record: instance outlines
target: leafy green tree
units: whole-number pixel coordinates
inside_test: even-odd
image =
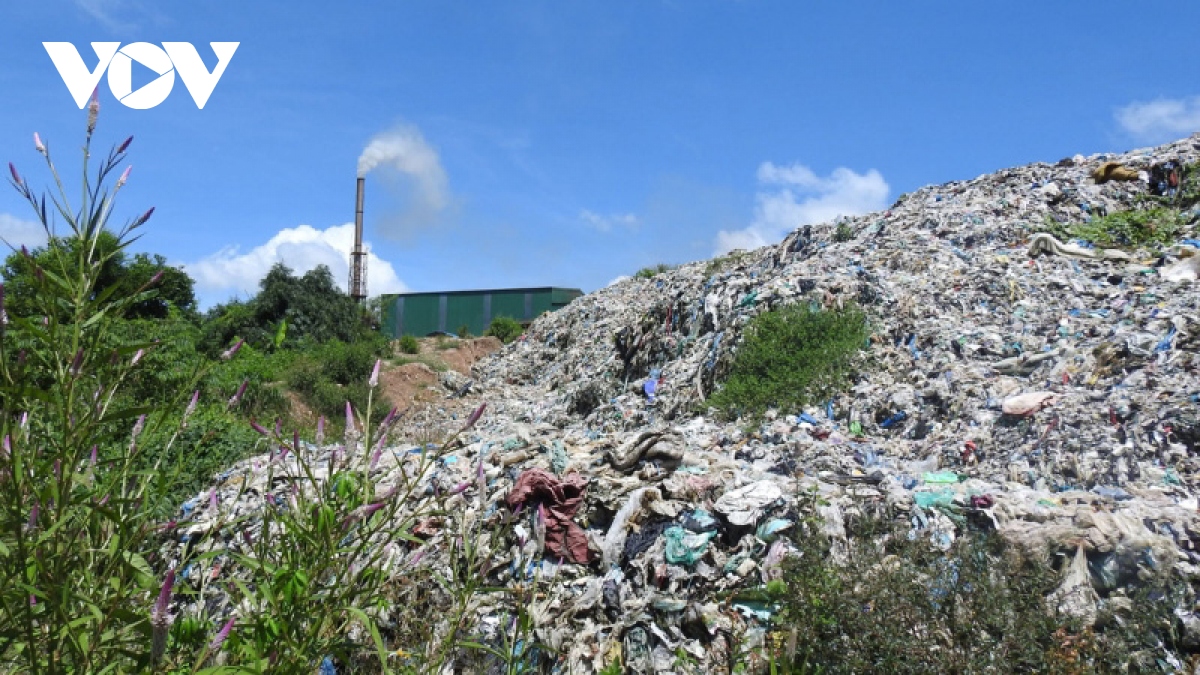
[[[129,255],[113,233],[102,230],[88,245],[101,265],[88,298],[94,300],[108,294],[113,298],[133,296],[153,286],[153,292],[126,306],[123,317],[129,319],[165,319],[174,305],[189,319],[198,319],[193,280],[181,269],[170,266],[162,255],[141,253]],[[35,277],[37,269],[61,278],[74,278],[79,276],[78,264],[85,259],[80,248],[85,239],[72,235],[63,237],[51,237],[46,245],[28,252],[16,251],[7,256],[0,273],[5,282],[8,312],[16,316],[29,316],[36,313],[34,298],[38,287]],[[161,275],[155,284],[150,283],[157,275]]]
[[[306,341],[321,343],[336,340],[348,343],[374,339],[374,322],[369,312],[338,288],[328,267],[321,265],[298,277],[284,263],[276,263],[261,281],[259,293],[247,302],[236,301],[214,307],[206,316],[204,347],[211,355],[223,349],[236,339],[244,339],[252,344],[265,348]],[[275,345],[277,336],[283,336],[279,345]]]

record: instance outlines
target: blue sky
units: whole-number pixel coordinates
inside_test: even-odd
[[[216,63],[209,41],[241,42],[206,106],[199,110],[178,77],[170,97],[152,110],[127,109],[101,80],[100,142],[107,145],[133,133],[132,176],[117,207],[120,216],[158,209],[137,249],[164,254],[193,273],[204,305],[252,293],[261,274],[278,259],[300,271],[325,262],[344,283],[358,158],[373,141],[383,163],[367,175],[366,236],[374,255],[368,273],[371,292],[552,285],[594,289],[646,265],[700,260],[720,251],[774,242],[798,225],[886,207],[905,191],[1025,163],[1150,145],[1200,131],[1200,52],[1194,46],[1200,3],[791,2],[760,0],[667,0],[572,2],[155,2],[151,0],[49,0],[6,3],[0,11],[0,160],[14,162],[36,187],[49,182],[31,141],[37,130],[63,167],[76,167],[84,120],[41,42],[73,42],[90,68],[97,64],[88,42],[193,42],[210,69]],[[14,244],[39,242],[28,208],[8,189],[0,190],[0,234]],[[135,89],[154,77],[134,73]]]

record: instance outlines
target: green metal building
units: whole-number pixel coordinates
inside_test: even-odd
[[[541,314],[561,308],[584,294],[578,289],[542,287],[536,288],[501,289],[393,294],[382,296],[382,332],[394,339],[406,334],[421,337],[437,332],[457,333],[464,326],[474,335],[482,335],[494,318],[509,317],[527,325]]]

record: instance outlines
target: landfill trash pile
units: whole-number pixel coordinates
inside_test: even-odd
[[[765,641],[774,608],[751,591],[778,577],[800,518],[800,495],[811,491],[822,497],[817,515],[834,543],[846,540],[845,520],[873,503],[906,514],[912,533],[947,549],[961,533],[965,516],[988,525],[1029,555],[1062,560],[1063,586],[1047,601],[1088,624],[1137,577],[1168,568],[1188,581],[1200,581],[1200,219],[1200,205],[1189,205],[1174,241],[1156,250],[1103,248],[1043,232],[1045,223],[1072,224],[1131,209],[1154,191],[1163,164],[1200,161],[1199,135],[1156,148],[1019,167],[905,194],[887,211],[800,228],[779,244],[617,283],[536,320],[522,338],[477,364],[461,405],[486,400],[490,411],[425,479],[432,490],[468,486],[452,498],[466,520],[486,524],[516,513],[514,535],[489,551],[491,582],[510,585],[537,580],[548,588],[530,608],[538,621],[537,639],[558,654],[554,672],[592,673],[620,658],[630,672],[672,672],[682,651],[708,673],[727,662],[733,636],[750,648]],[[721,420],[703,406],[730,368],[746,325],[754,315],[796,302],[830,308],[855,301],[869,315],[873,336],[852,389],[811,409],[770,411],[760,424]],[[223,473],[213,504],[235,496],[247,481],[270,493],[261,457]],[[386,486],[417,457],[411,444],[387,450],[373,473]],[[439,555],[456,534],[434,529],[425,534],[419,565],[446,565]],[[206,532],[215,522],[203,495],[188,503],[187,537]],[[477,609],[483,640],[502,632],[498,598]],[[1189,605],[1178,610],[1190,642],[1200,648],[1200,618]],[[336,450],[310,447],[314,459]]]

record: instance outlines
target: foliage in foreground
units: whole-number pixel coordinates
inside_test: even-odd
[[[853,372],[854,358],[864,345],[869,333],[864,313],[853,304],[837,311],[816,309],[806,304],[797,304],[758,314],[747,326],[743,343],[737,350],[729,373],[722,388],[711,397],[709,404],[733,416],[743,415],[754,418],[772,407],[784,410],[798,410],[804,406],[825,401],[846,386]]]
[[[53,203],[80,243],[63,276],[33,264],[32,314],[0,321],[0,658],[0,671],[42,674],[150,672],[327,672],[335,667],[376,672],[436,672],[464,650],[484,652],[508,674],[521,670],[532,624],[522,602],[515,607],[514,630],[498,642],[474,643],[469,638],[489,562],[480,553],[504,523],[486,530],[460,516],[465,484],[449,489],[427,489],[429,476],[456,440],[454,434],[439,448],[426,447],[389,486],[377,486],[372,475],[398,415],[393,409],[381,421],[371,413],[380,364],[356,374],[367,395],[362,417],[345,402],[345,437],[332,458],[318,468],[297,434],[251,425],[271,455],[261,509],[233,509],[214,489],[207,500],[216,525],[187,533],[189,515],[165,523],[159,509],[180,485],[178,458],[204,444],[207,410],[236,407],[246,394],[246,379],[227,401],[201,401],[201,388],[212,364],[162,380],[163,391],[147,405],[128,399],[121,388],[140,379],[157,344],[135,341],[113,329],[132,306],[156,298],[155,278],[129,295],[95,292],[100,269],[128,245],[149,212],[115,233],[115,249],[92,246],[104,235],[116,190],[105,191],[105,179],[123,160],[128,140],[103,160],[94,184],[84,182],[84,202],[72,211],[62,189]],[[455,561],[448,574],[414,570],[408,592],[436,589],[438,610],[451,619],[448,631],[381,629],[390,606],[431,615],[429,601],[396,602],[406,593],[385,570],[416,562],[427,554]],[[10,167],[14,186],[48,227],[48,215],[16,169]],[[414,534],[419,523],[438,522],[446,536],[430,542]],[[92,100],[85,151],[84,181],[98,104]],[[170,559],[160,554],[168,540],[187,543]],[[221,354],[219,363],[235,363],[241,342]],[[480,406],[461,429],[469,429],[484,411]],[[100,444],[123,433],[124,444]],[[360,361],[348,358],[340,367],[355,369]],[[35,135],[36,148],[49,159],[49,153]],[[245,481],[238,498],[249,498]]]
[[[991,532],[970,529],[946,551],[933,546],[927,537],[909,538],[906,526],[867,516],[851,524],[853,538],[841,549],[845,565],[833,562],[832,543],[817,520],[809,520],[794,541],[801,553],[785,566],[778,632],[788,637],[787,653],[776,654],[790,672],[809,673],[987,673],[1038,672],[1049,673],[1170,672],[1164,648],[1178,648],[1173,611],[1184,589],[1158,578],[1132,590],[1127,609],[1102,616],[1101,624],[1091,628],[1050,610],[1044,598],[1059,585],[1061,574],[1040,561],[1028,561]]]

